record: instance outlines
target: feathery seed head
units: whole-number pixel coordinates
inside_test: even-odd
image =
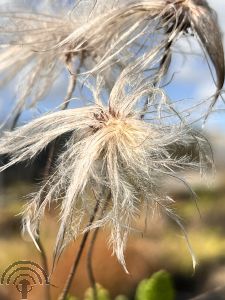
[[[14,119],[17,119],[21,111],[28,107],[33,107],[52,90],[57,79],[67,67],[72,75],[68,84],[68,91],[64,102],[68,102],[74,92],[78,73],[94,74],[102,72],[110,78],[109,90],[114,83],[115,74],[133,61],[134,56],[138,59],[143,58],[139,66],[138,72],[143,72],[153,66],[144,59],[150,54],[157,40],[157,50],[160,58],[159,63],[155,68],[161,79],[167,72],[171,61],[172,49],[173,44],[184,31],[187,35],[190,31],[199,39],[206,53],[211,60],[215,68],[217,77],[217,89],[211,105],[211,109],[219,95],[224,82],[224,55],[221,34],[215,13],[209,6],[207,1],[183,0],[110,1],[106,3],[102,0],[90,0],[86,1],[80,1],[73,7],[58,4],[59,11],[54,13],[53,4],[48,0],[44,12],[40,9],[33,13],[31,7],[17,8],[11,12],[7,10],[0,12],[2,19],[2,29],[0,37],[3,41],[4,48],[0,51],[0,71],[3,75],[2,85],[6,83],[19,74],[23,76],[18,79],[18,102],[14,111]]]
[[[167,126],[161,122],[148,123],[141,119],[137,107],[138,102],[145,94],[150,95],[149,101],[154,103],[158,88],[154,88],[142,79],[136,80],[131,93],[125,92],[122,78],[119,78],[111,93],[109,105],[103,105],[99,99],[95,99],[97,104],[92,106],[56,112],[39,118],[26,125],[4,135],[0,141],[0,154],[8,154],[12,157],[8,164],[0,168],[0,172],[19,161],[29,160],[41,151],[52,141],[66,133],[70,133],[63,151],[59,156],[54,171],[48,180],[36,194],[34,194],[24,213],[24,229],[29,232],[34,241],[38,234],[39,224],[47,206],[54,201],[60,202],[60,226],[57,238],[54,258],[57,259],[67,244],[84,231],[108,225],[111,229],[109,240],[118,259],[126,269],[124,252],[128,235],[140,213],[140,208],[143,203],[148,207],[146,218],[156,206],[176,221],[183,231],[183,228],[179,220],[170,208],[171,200],[161,188],[160,184],[167,176],[182,181],[177,171],[198,166],[198,162],[186,155],[179,158],[171,149],[175,149],[179,145],[188,146],[190,142],[197,144],[199,149],[203,149],[202,156],[207,160],[204,139],[196,133],[190,131],[186,126],[180,125]],[[84,218],[91,215],[94,204],[98,201],[102,213],[98,212],[98,218],[88,227],[84,225]],[[194,265],[196,263],[191,249],[192,256]]]
[[[221,36],[215,16],[206,1],[185,0],[181,1],[162,0],[157,2],[153,0],[121,3],[100,9],[104,2],[99,0],[91,12],[87,5],[92,1],[79,1],[80,5],[84,5],[85,22],[71,19],[72,15],[61,18],[29,13],[8,14],[10,18],[15,18],[19,29],[11,31],[12,39],[17,38],[16,43],[9,43],[9,48],[0,54],[0,71],[7,71],[6,78],[21,71],[31,61],[31,72],[27,78],[27,87],[19,102],[19,110],[23,108],[24,102],[39,86],[40,81],[43,85],[34,98],[34,102],[50,89],[64,65],[69,67],[73,66],[73,58],[82,53],[88,53],[94,63],[93,72],[100,72],[106,69],[115,70],[115,65],[127,64],[109,93],[107,104],[100,97],[101,84],[97,80],[97,88],[93,90],[95,105],[47,114],[11,132],[6,132],[0,140],[0,154],[9,154],[11,159],[0,171],[18,162],[32,159],[53,141],[67,133],[67,139],[62,152],[58,157],[54,171],[38,192],[34,194],[24,213],[24,228],[31,236],[35,243],[38,233],[39,224],[47,206],[56,200],[60,205],[60,226],[56,242],[54,259],[57,259],[67,244],[83,232],[108,225],[111,229],[110,240],[114,251],[122,265],[126,268],[124,254],[127,237],[140,213],[140,207],[144,203],[148,209],[147,214],[155,207],[159,208],[174,220],[186,234],[181,223],[170,207],[171,199],[159,184],[167,177],[176,179],[186,183],[179,175],[179,170],[195,167],[205,168],[204,162],[210,161],[210,156],[207,151],[207,144],[202,136],[181,123],[168,126],[162,116],[176,116],[176,111],[162,90],[158,87],[158,83],[168,69],[171,57],[171,46],[181,33],[192,31],[198,36],[215,67],[218,79],[216,99],[223,84],[224,76],[224,62]],[[187,154],[178,158],[174,149],[181,145],[185,148],[192,142],[199,150],[201,162]],[[91,215],[96,202],[98,203],[97,219],[88,226],[84,225],[84,218]],[[146,110],[152,117],[152,123],[142,119],[142,103],[147,99]],[[157,46],[148,43],[155,33],[163,36]],[[149,68],[156,69],[150,80],[143,77],[142,73]],[[67,101],[72,97],[75,83],[74,79],[68,89]],[[132,64],[133,53],[137,53],[137,48],[141,53]],[[27,20],[31,20],[30,28],[23,30]],[[214,36],[210,35],[210,29],[214,27]],[[148,42],[143,44],[144,36],[148,37]],[[194,266],[195,260],[189,244]],[[24,46],[20,47],[20,36]]]

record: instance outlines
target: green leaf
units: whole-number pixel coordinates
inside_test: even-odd
[[[97,284],[97,299],[100,300],[110,300],[110,296],[108,291],[101,286],[102,285]],[[84,298],[84,300],[94,300],[94,297],[93,290],[94,289],[90,288],[86,291]]]
[[[174,300],[175,298],[175,294],[170,274],[165,271],[160,271],[156,273],[149,279],[146,279],[140,282],[140,283],[137,288],[136,293],[135,300]]]

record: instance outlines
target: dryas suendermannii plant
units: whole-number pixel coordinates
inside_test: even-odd
[[[34,241],[37,237],[40,220],[44,213],[46,206],[55,201],[59,203],[61,208],[60,219],[60,227],[57,238],[55,250],[55,259],[57,259],[66,245],[80,234],[94,228],[110,225],[111,229],[110,242],[118,259],[125,268],[124,251],[128,234],[132,228],[135,218],[139,216],[140,205],[146,204],[146,218],[154,208],[158,207],[174,220],[186,234],[178,218],[169,207],[173,200],[161,190],[159,183],[169,177],[180,179],[177,171],[193,167],[198,167],[199,163],[187,155],[177,159],[176,151],[171,153],[170,147],[178,145],[188,146],[191,142],[196,144],[203,155],[200,165],[204,169],[204,160],[206,164],[210,159],[207,155],[206,150],[207,143],[201,135],[193,131],[184,124],[169,125],[161,121],[158,113],[154,113],[156,107],[161,103],[161,110],[167,111],[171,113],[171,109],[162,90],[153,86],[149,81],[142,78],[128,78],[125,69],[112,89],[108,102],[104,105],[100,97],[100,91],[94,90],[94,105],[81,108],[66,110],[48,114],[10,132],[5,133],[0,142],[0,154],[8,154],[12,157],[9,163],[0,168],[0,172],[18,162],[31,159],[46,147],[52,141],[66,133],[70,134],[63,151],[59,156],[52,175],[38,192],[34,194],[24,213],[24,229],[29,232]],[[96,201],[99,201],[100,207],[104,207],[107,200],[107,207],[99,220],[93,222],[89,228],[82,223],[84,217],[91,214]],[[140,102],[147,97],[148,99],[148,110],[156,116],[154,122],[146,122],[141,119],[142,110],[138,109]],[[195,265],[195,259],[187,238],[190,251]]]
[[[173,43],[184,33],[188,35],[193,33],[199,40],[205,52],[211,60],[215,68],[217,77],[217,90],[209,108],[209,112],[218,97],[224,81],[224,55],[220,32],[214,11],[210,8],[205,0],[152,0],[140,1],[120,0],[116,1],[92,0],[81,0],[71,7],[64,2],[60,4],[56,1],[42,1],[43,5],[30,3],[29,7],[10,1],[12,5],[1,10],[1,38],[0,71],[2,75],[2,85],[20,73],[24,74],[18,80],[19,92],[16,106],[13,115],[13,125],[15,125],[20,113],[27,107],[35,107],[38,100],[42,99],[54,87],[54,83],[65,68],[69,69],[68,75],[69,79],[68,89],[62,108],[66,107],[75,89],[77,74],[81,72],[96,74],[104,71],[104,77],[110,78],[109,86],[112,86],[115,79],[115,75],[134,59],[134,57],[143,56],[151,51],[155,44],[160,44],[159,51],[164,53],[158,66],[165,75],[169,67]],[[145,64],[142,69],[152,67]],[[34,11],[35,6],[41,6],[37,9]]]
[[[124,249],[126,245],[127,236],[140,212],[140,206],[146,204],[147,214],[157,206],[176,222],[186,234],[179,219],[169,207],[172,201],[162,189],[159,183],[166,176],[179,179],[179,170],[199,166],[203,168],[210,159],[205,148],[209,146],[200,134],[191,130],[185,122],[185,114],[177,112],[158,85],[169,68],[173,42],[182,34],[195,33],[215,67],[217,78],[217,91],[211,103],[212,107],[223,85],[224,77],[224,58],[220,32],[214,12],[209,7],[206,1],[185,0],[181,1],[160,0],[156,1],[113,1],[104,6],[104,1],[81,1],[72,9],[70,14],[55,15],[20,11],[2,11],[1,32],[4,41],[0,57],[0,69],[6,81],[19,74],[24,68],[27,72],[22,87],[22,95],[18,98],[17,113],[24,109],[25,101],[33,95],[34,105],[47,91],[52,89],[55,81],[65,66],[69,68],[72,77],[65,103],[71,98],[75,85],[77,75],[75,60],[80,60],[80,67],[86,74],[91,73],[99,79],[96,74],[114,74],[115,67],[123,71],[117,79],[113,78],[112,88],[108,92],[109,96],[107,101],[101,99],[101,84],[93,89],[94,104],[77,109],[70,109],[49,114],[11,132],[5,132],[0,141],[0,154],[10,154],[11,160],[0,171],[18,162],[31,159],[57,138],[65,134],[69,134],[64,150],[59,156],[53,173],[39,191],[33,196],[24,213],[24,229],[28,231],[35,243],[38,233],[39,223],[47,205],[55,201],[61,203],[60,226],[57,238],[54,258],[57,259],[67,244],[78,235],[88,230],[108,225],[111,227],[110,242],[116,255],[125,269]],[[200,164],[191,157],[187,156],[179,158],[170,150],[171,146],[182,145],[187,146],[190,142],[198,145],[201,159]],[[107,205],[100,218],[88,227],[83,225],[82,221],[86,215],[92,215],[96,200],[103,209]],[[182,121],[173,125],[166,123],[165,119],[179,117]],[[83,57],[90,58],[91,62],[86,68]],[[151,116],[151,122],[142,119],[145,113]],[[153,70],[146,78],[143,74],[149,68]],[[194,265],[195,259],[187,238]]]

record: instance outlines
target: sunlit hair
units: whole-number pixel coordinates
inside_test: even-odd
[[[185,235],[192,258],[194,267],[196,261],[184,229],[179,219],[173,211],[171,205],[173,201],[163,189],[161,183],[163,179],[172,178],[187,184],[179,175],[179,171],[190,168],[200,168],[204,170],[210,160],[210,153],[208,144],[202,136],[181,122],[173,125],[167,124],[160,119],[160,114],[154,112],[160,100],[161,105],[165,111],[171,109],[162,90],[156,87],[141,76],[133,78],[125,76],[125,70],[114,86],[106,105],[101,98],[101,80],[93,90],[94,104],[90,106],[47,114],[13,131],[5,133],[0,142],[0,154],[8,154],[11,158],[8,164],[0,168],[0,172],[20,161],[30,160],[58,137],[69,134],[63,150],[59,156],[51,175],[38,192],[31,197],[31,201],[25,209],[23,222],[25,231],[28,231],[35,243],[38,236],[39,224],[47,206],[57,201],[61,209],[59,222],[60,226],[57,238],[54,257],[56,261],[66,245],[80,234],[98,227],[108,226],[112,229],[109,240],[115,254],[126,270],[124,255],[128,234],[135,225],[135,220],[139,217],[141,206],[145,205],[147,218],[156,207],[174,220],[180,227]],[[200,161],[187,152],[179,157],[176,152],[176,148],[181,145],[185,150],[191,143],[196,146],[200,155]],[[142,112],[140,104],[146,96],[148,100],[148,111],[155,116],[151,123],[141,119]],[[92,214],[97,200],[101,212],[91,226],[85,225],[84,218]]]

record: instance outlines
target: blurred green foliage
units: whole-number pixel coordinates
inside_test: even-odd
[[[97,292],[97,299],[100,300],[110,300],[110,296],[108,291],[101,286],[102,285],[97,284],[96,288]],[[93,288],[89,288],[86,292],[84,298],[84,300],[93,300],[95,299],[94,296]]]
[[[150,267],[152,262],[152,255],[157,252],[154,268],[156,269],[165,268],[178,277],[183,279],[184,284],[179,286],[179,291],[184,294],[188,293],[192,294],[193,288],[198,287],[201,289],[196,291],[196,294],[201,292],[203,286],[208,290],[223,284],[224,280],[225,242],[224,236],[225,220],[224,216],[225,208],[225,175],[221,185],[212,189],[207,189],[203,187],[194,190],[199,194],[198,203],[203,218],[200,218],[195,206],[188,194],[182,193],[174,196],[178,201],[176,203],[176,211],[185,219],[185,223],[190,239],[199,262],[199,267],[194,277],[190,279],[190,274],[192,273],[191,260],[186,247],[186,244],[182,238],[178,238],[175,233],[176,227],[173,223],[170,223],[161,218],[157,219],[157,230],[149,230],[145,236],[141,241],[139,235],[133,237],[132,243],[134,242],[140,254],[147,259]],[[33,243],[28,243],[28,239],[21,239],[20,230],[20,220],[21,216],[17,214],[22,211],[22,207],[25,202],[21,201],[21,195],[25,195],[32,190],[30,186],[22,186],[18,185],[5,189],[0,196],[0,260],[0,274],[13,261],[17,261],[18,257],[22,260],[39,260],[38,252],[34,251]],[[55,211],[53,210],[46,214],[42,227],[43,242],[47,249],[52,249],[55,242],[53,233],[56,229],[55,215]],[[126,296],[120,295],[115,298],[108,296],[108,298],[102,298],[113,300],[129,300]],[[78,300],[78,298],[70,296],[66,300]],[[49,255],[51,255],[51,250],[49,250]],[[80,296],[79,300],[84,299]],[[188,279],[188,285],[185,284]],[[59,279],[61,281],[61,273]],[[113,276],[110,280],[114,280]],[[82,275],[80,280],[83,280]],[[87,299],[94,299],[90,297]]]
[[[66,297],[66,300],[77,300],[79,299],[73,296],[69,295]]]
[[[137,288],[136,293],[135,300],[161,300],[159,299],[166,300],[174,300],[175,298],[175,294],[170,274],[165,271],[160,271],[156,273],[149,279],[146,279],[140,282],[140,283]]]
[[[169,273],[165,271],[160,271],[152,275],[153,276],[148,279],[141,281],[138,286],[136,291],[135,300],[175,300],[175,292],[173,286],[171,277]],[[97,284],[97,300],[111,300],[109,292],[104,288],[101,285]],[[92,288],[88,288],[84,296],[84,300],[94,300],[94,294]],[[127,296],[122,295],[118,295],[114,300],[128,300]],[[72,296],[68,296],[66,300],[79,300]]]

